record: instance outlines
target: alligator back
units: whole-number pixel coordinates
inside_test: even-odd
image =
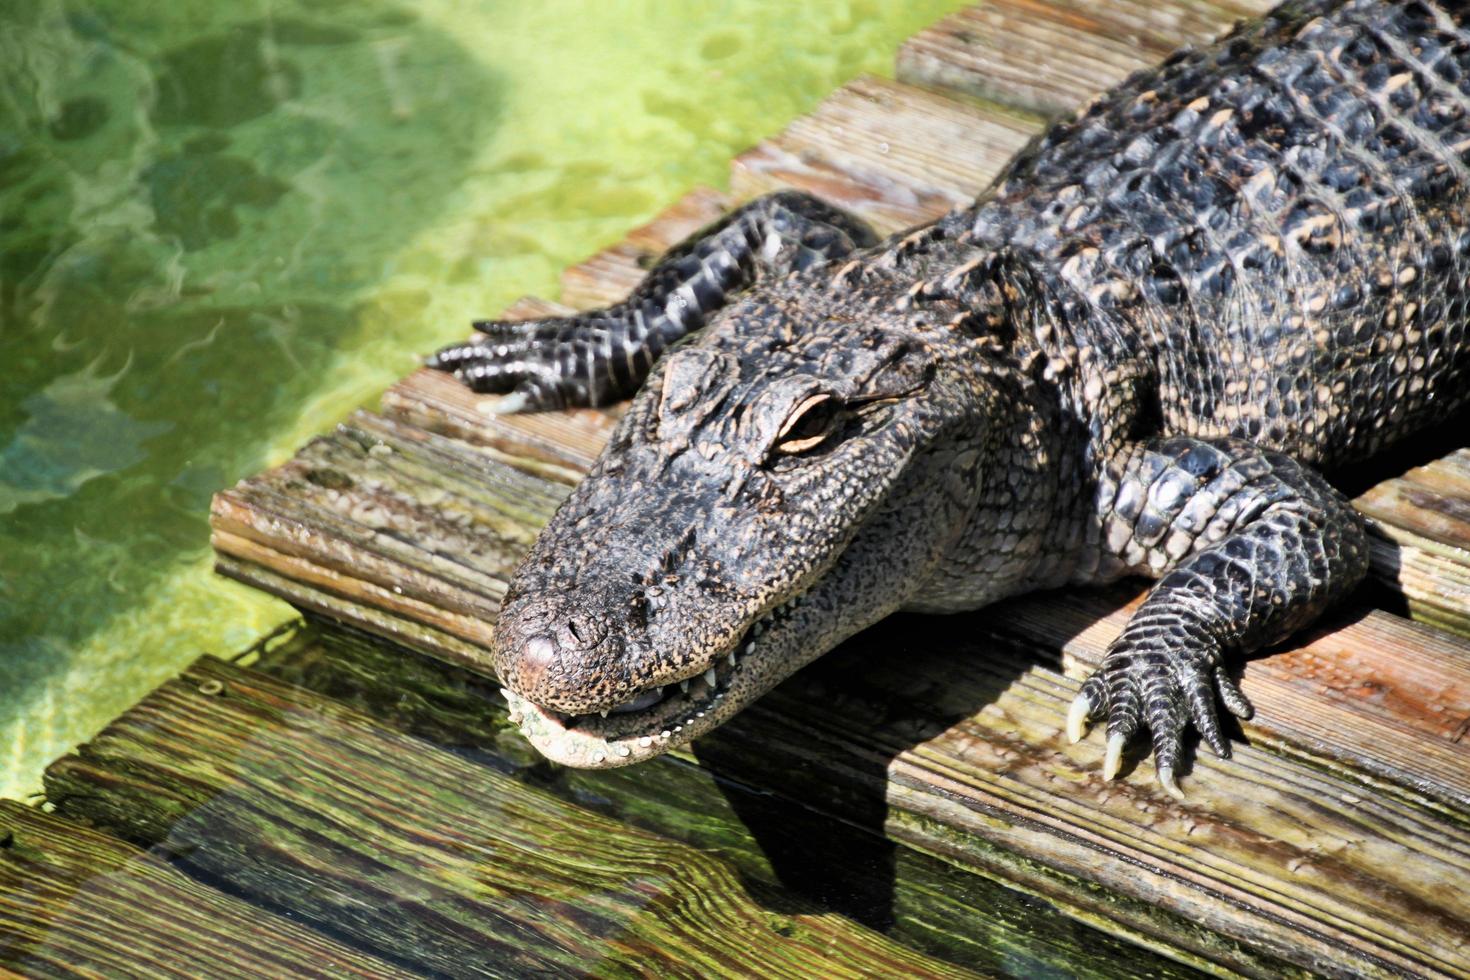
[[[1048,273],[1063,296],[1062,329],[1044,340],[1084,383],[1100,381],[1094,365],[1139,364],[1158,431],[1203,436],[1240,435],[1329,466],[1368,455],[1454,409],[1470,391],[1466,329],[1470,311],[1470,35],[1465,4],[1354,1],[1291,3],[1204,50],[1180,52],[1159,68],[1138,75],[1022,154],[968,216],[978,240],[1018,251]]]

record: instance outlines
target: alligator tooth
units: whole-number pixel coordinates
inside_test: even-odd
[[[668,739],[672,733],[668,730],[662,730],[659,737],[663,739]]]
[[[627,757],[631,754],[631,750],[625,745],[617,745],[615,752],[621,757]]]
[[[732,667],[737,666],[738,661],[736,652],[732,651],[728,656],[727,660],[729,665]]]
[[[683,692],[687,694],[689,689],[690,680],[686,679],[679,682],[680,687]]]
[[[638,743],[641,747],[649,747],[652,743],[652,738],[649,736],[643,736],[639,738]]]
[[[747,657],[755,652],[756,644],[752,641],[747,644],[744,650],[744,653]]]
[[[601,717],[606,718],[609,713],[609,709],[600,709],[599,713],[600,713]]]
[[[606,756],[603,753],[599,752],[592,755],[592,761],[599,764],[605,761]]]
[[[717,683],[717,675],[715,670],[712,666],[704,673],[703,678],[705,682],[710,688],[714,688]]]
[[[766,630],[766,623],[764,619],[756,623],[752,631],[752,635],[756,637],[760,636]]]

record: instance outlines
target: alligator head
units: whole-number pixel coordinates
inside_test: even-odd
[[[794,278],[761,288],[727,309],[705,335],[665,356],[633,403],[588,477],[566,500],[513,578],[497,628],[495,663],[516,719],[536,747],[551,760],[579,767],[610,767],[640,761],[710,730],[803,665],[904,604],[962,530],[982,489],[992,419],[1008,417],[1000,402],[1015,397],[994,382],[999,362],[975,355],[979,342],[962,328],[959,308],[912,309],[901,301],[854,304],[850,295],[831,298]]]

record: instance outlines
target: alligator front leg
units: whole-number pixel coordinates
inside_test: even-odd
[[[524,321],[484,321],[474,324],[481,335],[470,342],[446,347],[429,359],[428,366],[452,372],[475,391],[510,394],[497,408],[505,412],[602,405],[632,395],[643,382],[657,357],[674,342],[703,326],[708,316],[762,276],[783,274],[827,262],[876,243],[876,235],[865,223],[802,192],[774,192],[748,203],[669,250],[623,303],[566,317]]]
[[[1142,728],[1151,733],[1159,781],[1171,795],[1181,796],[1175,781],[1185,728],[1190,720],[1219,756],[1230,754],[1216,716],[1216,697],[1236,716],[1249,717],[1251,707],[1224,669],[1225,658],[1232,653],[1249,653],[1279,640],[1308,623],[1357,584],[1366,572],[1368,552],[1363,522],[1344,497],[1310,469],[1290,458],[1237,440],[1206,441],[1174,437],[1136,444],[1110,468],[1098,492],[1102,555],[1117,569],[1162,576],[1077,697],[1068,720],[1069,737],[1076,742],[1092,718],[1107,717],[1108,742],[1103,776],[1115,777],[1124,745]]]

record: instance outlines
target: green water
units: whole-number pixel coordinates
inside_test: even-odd
[[[211,493],[287,454],[414,367],[417,358],[525,292],[554,296],[558,270],[624,233],[695,183],[724,184],[729,158],[861,71],[887,72],[900,39],[960,4],[956,0],[826,3],[755,0],[732,3],[259,0],[11,0],[0,6],[0,796],[35,791],[40,769],[203,651],[231,651],[290,615],[287,607],[210,575],[206,514]]]

